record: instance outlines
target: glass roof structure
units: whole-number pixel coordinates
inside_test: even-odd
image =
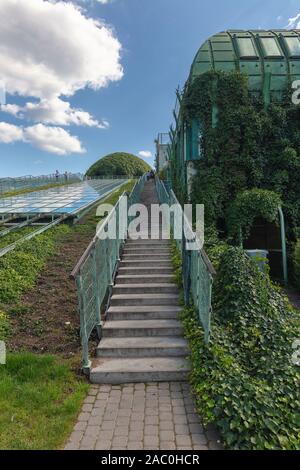
[[[52,188],[47,190],[39,191],[11,197],[0,199],[0,216],[15,214],[25,215],[26,216],[39,214],[52,215],[63,215],[67,214],[74,215],[101,199],[105,195],[126,182],[124,179],[116,179],[114,180],[92,180],[70,185]]]
[[[188,84],[201,75],[209,71],[240,72],[247,76],[249,92],[256,97],[263,96],[266,105],[273,101],[280,101],[286,96],[285,92],[290,83],[300,79],[300,30],[283,30],[229,30],[218,33],[209,38],[200,48],[197,53],[192,65]]]

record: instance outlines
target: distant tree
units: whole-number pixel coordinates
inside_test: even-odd
[[[106,156],[102,158],[90,167],[86,174],[86,175],[91,177],[104,176],[131,176],[140,177],[145,173],[151,170],[150,165],[145,162],[141,159],[131,154],[126,153],[122,152],[118,152]]]

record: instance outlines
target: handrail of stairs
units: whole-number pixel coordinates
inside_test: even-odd
[[[82,369],[85,374],[89,374],[91,366],[91,362],[89,356],[89,339],[94,329],[97,329],[97,333],[100,339],[102,326],[101,317],[101,312],[109,291],[112,285],[115,272],[120,259],[120,251],[127,237],[127,229],[126,224],[119,230],[120,209],[123,199],[128,197],[128,207],[138,202],[146,180],[146,175],[143,175],[136,183],[130,195],[123,193],[118,202],[106,218],[95,236],[76,265],[71,274],[71,278],[75,279],[77,289],[78,303],[78,307],[80,318],[80,333],[82,349]],[[112,217],[115,217],[116,225],[116,235],[115,239],[106,238],[102,239],[101,232],[107,232],[108,224]]]
[[[156,187],[160,203],[169,205],[169,207],[176,205],[180,206],[181,215],[187,227],[187,231],[183,230],[182,238],[175,240],[182,257],[182,268],[184,295],[186,306],[190,306],[192,302],[199,314],[199,319],[204,330],[205,341],[208,342],[210,337],[211,325],[212,301],[212,291],[213,279],[216,273],[206,253],[197,237],[193,232],[192,228],[185,217],[184,212],[172,189],[169,192],[163,182],[158,178],[156,178]],[[192,251],[187,249],[187,243],[197,242],[200,248]],[[171,215],[171,230],[174,234],[174,219]],[[188,239],[186,233],[187,232],[191,235]]]

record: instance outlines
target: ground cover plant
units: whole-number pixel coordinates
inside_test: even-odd
[[[215,265],[218,269],[213,291],[213,311],[211,339],[209,344],[205,344],[203,331],[194,307],[184,308],[181,315],[185,335],[190,344],[192,368],[191,381],[196,399],[197,410],[206,424],[215,423],[221,432],[226,447],[231,449],[254,450],[271,449],[300,450],[300,391],[299,368],[292,363],[293,343],[299,336],[300,322],[300,312],[293,309],[280,289],[272,283],[267,273],[260,272],[254,261],[247,257],[242,249],[223,245],[215,259]],[[178,272],[180,257],[178,253],[172,257],[177,269],[177,280],[181,280]]]

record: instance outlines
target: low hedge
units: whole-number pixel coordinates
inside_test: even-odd
[[[204,336],[194,309],[183,309],[182,316],[185,334],[190,344],[192,367],[191,381],[196,397],[197,408],[205,423],[215,422],[221,431],[226,446],[231,449],[254,450],[277,449],[300,450],[300,396],[299,367],[292,364],[293,342],[299,338],[300,314],[294,311],[286,298],[271,281],[268,275],[260,272],[254,262],[245,255],[242,249],[228,246],[220,256],[219,268],[214,287],[212,331],[211,340],[208,345],[204,343]]]

